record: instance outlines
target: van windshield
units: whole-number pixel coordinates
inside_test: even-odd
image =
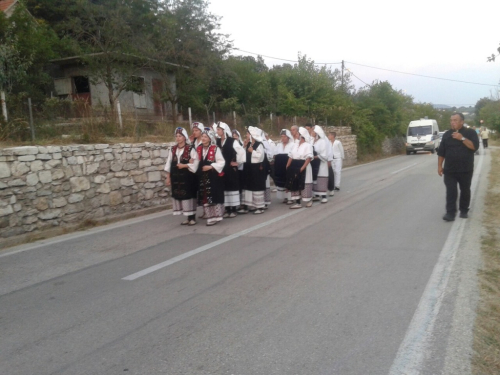
[[[409,136],[426,135],[431,135],[432,133],[432,126],[430,125],[426,126],[421,126],[409,127],[408,130],[408,134]]]

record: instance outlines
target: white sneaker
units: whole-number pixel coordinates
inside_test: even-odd
[[[330,196],[334,196],[334,191],[330,191],[329,194]]]
[[[323,199],[322,197],[321,203],[327,203],[328,201],[326,197],[324,197]]]
[[[312,201],[309,201],[306,205],[307,208],[312,207],[313,203]]]
[[[297,203],[293,204],[295,205],[290,206],[290,209],[298,209],[302,208],[302,205]]]

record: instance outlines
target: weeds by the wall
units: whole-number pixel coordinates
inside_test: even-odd
[[[480,298],[474,332],[474,342],[473,373],[479,375],[500,375],[500,151],[490,149],[492,159],[488,190],[485,203],[484,221],[485,233],[481,243],[484,267],[479,273],[480,293]],[[498,146],[500,142],[490,142]]]

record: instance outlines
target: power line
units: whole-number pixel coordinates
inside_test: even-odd
[[[492,87],[496,87],[500,86],[499,84],[489,84],[474,82],[451,79],[446,78],[423,75],[414,73],[405,72],[389,69],[376,67],[368,65],[345,61],[346,62],[355,65],[380,70],[387,71],[395,73],[427,78],[448,81],[462,83],[478,85]],[[257,53],[244,50],[237,48],[232,48],[233,50],[237,50],[242,52],[264,57],[277,60],[297,63],[297,60],[293,60],[274,57]],[[333,65],[342,64],[342,62],[326,63],[316,63],[315,61],[314,65]],[[353,74],[354,76],[366,85],[371,86],[367,84],[358,77]]]
[[[436,77],[418,74],[399,71],[388,69],[375,67],[367,65],[346,61],[347,62],[351,64],[370,68],[375,69],[387,71],[396,73],[410,75],[428,78],[442,80],[455,82],[471,84],[486,86],[495,87],[499,86],[497,83],[496,85],[473,82],[459,80]]]
[[[346,70],[350,73],[356,78],[367,86],[369,86],[372,87],[370,86],[372,85],[368,84],[358,77],[352,72],[352,70],[346,68]]]
[[[289,62],[293,62],[297,63],[299,61],[297,60],[291,60],[287,59],[279,58],[274,57],[248,51],[237,48],[232,48],[233,50],[237,50],[243,52],[255,55],[269,58],[277,60],[285,61]],[[314,63],[314,65],[330,65],[341,64],[341,62],[337,62],[333,63]]]

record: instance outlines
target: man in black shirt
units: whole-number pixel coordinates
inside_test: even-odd
[[[464,117],[462,113],[457,113],[451,116],[451,129],[444,134],[438,150],[438,173],[441,177],[444,173],[444,181],[446,188],[446,213],[442,219],[446,221],[454,221],[457,210],[456,203],[458,194],[457,183],[460,188],[459,210],[461,218],[467,218],[471,195],[470,189],[474,165],[474,154],[479,146],[479,140],[476,132],[472,129],[464,128]]]

